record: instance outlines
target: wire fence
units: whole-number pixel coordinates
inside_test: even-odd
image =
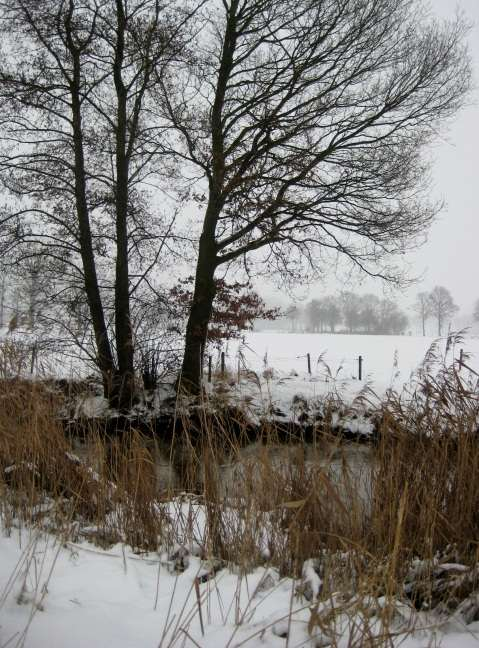
[[[219,349],[216,354],[209,354],[204,362],[203,375],[210,383],[215,372],[224,377],[227,372],[238,374],[238,382],[242,371],[262,372],[270,375],[276,371],[297,375],[309,376],[318,379],[322,378],[326,381],[350,379],[364,381],[377,373],[379,366],[382,374],[386,374],[388,381],[393,382],[395,377],[409,375],[421,366],[422,357],[415,358],[414,362],[399,362],[398,351],[394,350],[389,366],[384,358],[377,354],[371,357],[366,353],[343,355],[333,352],[325,351],[313,354],[309,352],[292,355],[277,355],[266,351],[262,354],[246,345],[240,345],[235,349]],[[470,366],[470,354],[461,348],[455,350],[454,354],[449,357],[448,364],[455,364],[458,371],[465,370],[479,378],[479,372]]]
[[[270,372],[276,369],[283,369],[289,373],[304,374],[311,376],[322,377],[326,380],[345,377],[346,372],[348,377],[362,381],[364,377],[365,360],[363,355],[344,357],[328,357],[327,363],[323,353],[314,355],[309,353],[287,356],[268,356],[268,352],[261,356],[249,347],[249,358],[240,348],[234,353],[228,353],[228,351],[220,350],[215,355],[209,354],[203,363],[202,373],[207,375],[208,382],[212,381],[213,373],[218,373],[224,377],[227,372],[237,371],[239,381],[241,371],[257,371]],[[251,362],[251,354],[256,358]]]

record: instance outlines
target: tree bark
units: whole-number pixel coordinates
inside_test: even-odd
[[[116,253],[115,302],[115,333],[117,349],[118,373],[115,389],[119,409],[130,409],[134,396],[134,357],[130,310],[129,285],[128,236],[129,171],[129,160],[127,152],[127,133],[128,129],[127,108],[127,92],[122,77],[122,67],[124,58],[126,22],[122,0],[117,0],[117,39],[114,66],[114,78],[117,100],[116,153]]]
[[[5,297],[5,274],[2,275],[0,290],[0,328],[4,327]]]
[[[211,317],[216,290],[214,279],[214,273],[217,265],[216,256],[216,244],[211,236],[203,232],[200,241],[193,299],[186,328],[185,341],[185,347],[181,372],[178,385],[179,388],[193,395],[198,395],[201,391],[201,377],[202,358],[207,338],[208,324]]]
[[[71,96],[74,152],[75,164],[74,168],[75,180],[75,198],[79,232],[79,240],[84,276],[84,284],[92,322],[97,350],[97,360],[99,368],[102,374],[105,396],[110,400],[116,373],[116,369],[107,330],[96,270],[86,191],[86,180],[82,125],[80,91],[80,64],[79,53],[70,43],[73,59],[73,75],[70,85]]]

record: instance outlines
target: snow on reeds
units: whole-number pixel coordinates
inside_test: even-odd
[[[104,438],[100,421],[91,423],[85,456],[79,461],[58,417],[63,397],[49,382],[8,379],[0,380],[0,516],[4,532],[34,528],[52,533],[65,542],[88,540],[106,549],[119,542],[137,551],[157,552],[177,575],[197,563],[198,575],[191,593],[193,607],[175,612],[175,622],[157,636],[161,645],[173,646],[180,638],[193,645],[199,641],[208,623],[208,601],[218,574],[227,568],[241,579],[259,567],[274,575],[270,588],[282,578],[292,579],[290,609],[270,624],[277,636],[289,637],[296,608],[309,637],[321,635],[324,645],[336,645],[347,633],[349,645],[392,645],[394,633],[411,631],[418,613],[432,609],[447,615],[462,614],[466,624],[479,617],[477,565],[479,529],[479,442],[478,438],[479,394],[473,377],[456,364],[445,366],[433,347],[405,394],[390,391],[373,414],[378,426],[378,438],[367,447],[341,443],[323,418],[309,446],[296,437],[288,444],[279,444],[273,419],[259,445],[245,450],[241,441],[241,415],[232,429],[227,410],[209,413],[206,403],[190,435],[186,413],[172,446],[161,449],[176,471],[176,480],[160,480],[153,441],[136,431],[111,439]],[[236,624],[245,623],[246,609],[238,605]],[[202,621],[191,637],[188,625]]]

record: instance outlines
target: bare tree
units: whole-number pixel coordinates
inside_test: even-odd
[[[361,300],[359,296],[354,293],[345,290],[341,295],[343,321],[349,333],[352,333],[358,330],[361,322]]]
[[[466,28],[461,20],[442,25],[425,17],[420,2],[408,0],[325,0],[321,2],[278,0],[225,0],[208,13],[206,26],[195,41],[196,61],[187,74],[162,79],[167,116],[182,139],[178,154],[192,166],[191,176],[197,177],[205,194],[203,218],[196,269],[194,295],[187,326],[182,371],[183,386],[194,394],[200,390],[200,351],[205,340],[215,294],[214,271],[248,258],[250,263],[267,263],[270,270],[304,275],[304,261],[314,269],[328,261],[328,252],[345,256],[360,269],[393,281],[398,276],[386,259],[416,242],[436,213],[436,208],[417,199],[427,170],[421,153],[437,132],[439,122],[457,112],[470,86],[470,63],[463,44]]]
[[[368,294],[360,296],[360,306],[359,319],[362,329],[367,333],[379,332],[381,328],[380,322],[381,316],[381,303],[379,298],[373,294]]]
[[[376,332],[380,334],[391,335],[397,334],[395,335],[403,334],[408,324],[408,318],[399,308],[395,302],[389,299],[380,299],[378,306],[378,319],[376,328]]]
[[[459,310],[450,293],[444,286],[437,286],[429,293],[429,299],[431,315],[437,320],[437,331],[439,336],[442,335],[444,321],[448,318],[452,317],[453,314]]]
[[[157,114],[155,88],[162,69],[183,51],[182,32],[190,14],[177,11],[172,2],[153,0],[113,0],[108,2],[63,0],[5,0],[0,3],[0,28],[5,47],[0,70],[0,179],[15,204],[5,205],[1,221],[4,252],[16,263],[29,258],[32,244],[50,257],[62,282],[59,294],[68,298],[83,290],[87,299],[96,346],[96,359],[104,380],[106,396],[121,408],[129,408],[134,394],[133,336],[131,320],[131,298],[157,262],[163,248],[162,237],[169,227],[150,201],[147,189],[165,174],[163,134],[165,123]]]
[[[414,311],[417,313],[420,319],[422,327],[422,335],[425,336],[426,334],[426,320],[430,317],[431,313],[431,304],[430,297],[429,293],[425,292],[418,293],[416,301],[413,306]]]
[[[301,316],[301,310],[297,305],[293,303],[286,309],[285,314],[286,318],[290,321],[290,332],[297,332],[297,326]]]
[[[306,305],[305,312],[306,317],[309,325],[309,329],[314,333],[320,332],[324,323],[323,314],[320,300],[313,299]]]
[[[52,278],[48,268],[47,258],[40,253],[33,255],[13,273],[16,280],[17,297],[21,305],[20,309],[21,315],[20,319],[30,330],[34,329],[45,308],[48,297],[48,287],[51,286]]]
[[[327,296],[321,299],[321,306],[325,322],[326,322],[329,327],[330,332],[334,334],[336,326],[341,322],[341,307],[339,301],[336,297],[332,296]]]
[[[3,328],[5,325],[5,300],[7,289],[6,280],[7,282],[7,276],[5,270],[2,270],[0,282],[0,328]]]

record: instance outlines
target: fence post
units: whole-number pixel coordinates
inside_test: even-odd
[[[221,376],[224,377],[225,373],[225,354],[222,350],[221,355]]]
[[[211,383],[212,377],[212,357],[210,354],[208,357],[208,383]]]
[[[307,353],[307,358],[308,374],[312,375],[311,374],[311,362],[310,353]]]
[[[362,379],[362,371],[363,357],[360,355],[359,354],[358,361],[358,378],[360,382]]]
[[[460,371],[463,365],[463,350],[461,347],[460,351],[459,364],[459,371]]]

